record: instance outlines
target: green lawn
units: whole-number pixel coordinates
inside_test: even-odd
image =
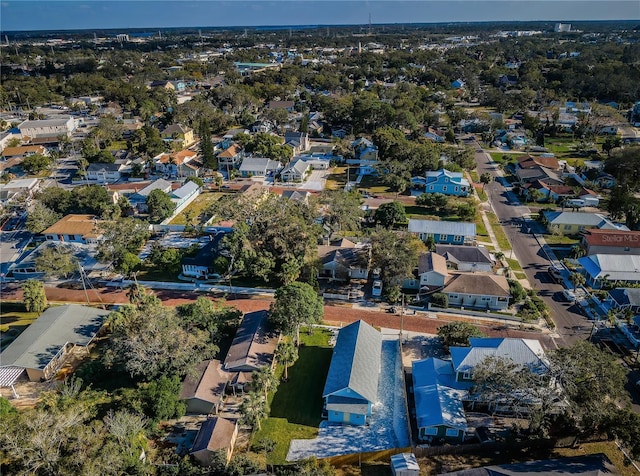
[[[478,236],[487,237],[489,236],[480,212],[478,211],[476,214],[475,225],[476,223],[476,233]]]
[[[204,224],[211,216],[206,215],[206,211],[212,204],[220,199],[225,194],[218,192],[205,192],[200,195],[181,212],[171,220],[170,225],[187,225],[187,214],[191,214],[198,219],[198,224]]]
[[[301,438],[308,439],[317,436],[323,404],[322,393],[332,355],[332,349],[328,343],[331,333],[326,329],[314,329],[313,334],[309,335],[306,331],[301,333],[301,346],[299,350],[299,357],[295,364],[289,369],[289,379],[285,382],[281,382],[276,391],[271,397],[270,413],[268,418],[262,422],[262,428],[254,434],[252,441],[256,442],[262,439],[272,439],[276,444],[274,449],[268,456],[266,461],[270,464],[284,464],[291,440]]]
[[[517,157],[522,154],[517,154],[502,152],[490,152],[489,154],[494,162],[501,164],[506,164],[510,162],[515,162],[517,158]],[[506,159],[503,156],[509,157]]]
[[[354,180],[357,176],[357,168],[355,167],[339,166],[341,167],[334,167],[331,173],[327,178],[326,183],[326,189],[331,190],[342,190],[346,184],[347,180],[347,175],[350,180]],[[349,174],[346,173],[349,168]]]
[[[388,186],[383,184],[380,177],[369,175],[365,175],[361,181],[358,185],[358,190],[367,192],[371,194],[395,193],[389,190]],[[351,180],[355,180],[355,176],[351,176]]]
[[[2,348],[9,344],[32,323],[33,323],[38,316],[38,314],[33,312],[26,312],[23,305],[20,303],[8,303],[4,302],[1,306],[0,311],[0,330],[3,334],[1,342]]]
[[[581,238],[572,236],[560,235],[553,235],[549,234],[544,236],[545,241],[550,245],[560,245],[571,246],[579,243]]]
[[[487,213],[488,218],[492,229],[496,237],[498,245],[503,252],[505,252],[511,249],[510,243],[496,215],[492,213]]]

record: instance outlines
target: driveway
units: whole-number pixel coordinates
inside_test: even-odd
[[[578,340],[582,340],[588,337],[591,324],[578,311],[577,306],[570,306],[559,299],[559,294],[564,288],[560,285],[552,282],[546,271],[551,262],[533,235],[525,233],[527,227],[521,227],[524,222],[523,217],[530,214],[530,210],[521,204],[504,179],[499,177],[497,164],[493,162],[489,154],[482,151],[475,154],[476,161],[479,175],[488,171],[496,179],[485,187],[493,210],[499,219],[513,249],[513,253],[521,265],[533,288],[548,306],[560,337],[556,340],[558,345],[568,346]],[[479,144],[474,143],[476,150],[480,149]]]
[[[308,179],[305,183],[299,186],[299,189],[303,190],[312,191],[323,191],[325,187],[326,182],[326,178],[329,173],[327,170],[313,170]]]

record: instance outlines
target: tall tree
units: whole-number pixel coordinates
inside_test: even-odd
[[[404,206],[399,202],[393,201],[393,202],[381,204],[375,213],[375,221],[383,227],[388,229],[397,223],[402,223],[406,222],[406,215]]]
[[[176,207],[175,203],[173,202],[168,194],[162,190],[157,189],[150,192],[146,200],[146,204],[148,208],[150,221],[155,222],[160,222],[165,219],[170,217],[173,213]]]
[[[35,260],[36,271],[44,272],[47,277],[67,277],[78,270],[78,261],[74,254],[74,249],[70,246],[62,244],[56,244],[58,245],[48,246],[41,250]]]
[[[242,420],[250,425],[255,429],[261,430],[261,420],[267,416],[267,403],[264,396],[258,392],[251,392],[245,396],[240,406],[240,411],[243,416]]]
[[[33,279],[28,279],[23,285],[23,300],[25,307],[28,312],[42,313],[47,307],[48,303],[43,283],[40,281]]]
[[[385,286],[400,285],[404,279],[410,276],[413,269],[417,263],[419,252],[425,249],[423,243],[417,238],[410,234],[403,232],[395,232],[379,228],[371,238],[372,248],[371,254],[372,268],[379,268],[381,271],[381,278]]]
[[[204,118],[200,120],[198,131],[198,135],[200,139],[200,153],[204,167],[211,170],[217,170],[218,166],[217,159],[214,152],[214,148],[211,139],[211,130],[209,122]]]
[[[38,201],[33,208],[28,213],[28,217],[26,223],[26,227],[31,233],[38,234],[42,232],[55,223],[62,217],[62,216]]]
[[[470,346],[469,339],[473,337],[484,337],[484,335],[475,325],[462,321],[454,321],[441,326],[437,330],[438,336],[442,339],[445,347],[458,346]]]
[[[302,324],[306,324],[310,325],[320,322],[324,314],[324,309],[322,300],[311,286],[307,283],[295,282],[289,285],[284,286],[276,290],[275,299],[270,308],[270,320],[277,329],[287,334],[295,333],[296,346],[299,342],[299,329]]]

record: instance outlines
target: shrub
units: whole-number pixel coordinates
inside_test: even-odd
[[[449,299],[447,294],[441,293],[435,293],[431,296],[430,301],[433,305],[443,308],[448,308],[449,304]]]

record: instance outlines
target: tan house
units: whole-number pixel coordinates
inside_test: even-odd
[[[161,137],[166,141],[171,142],[171,145],[174,150],[179,150],[187,148],[196,142],[193,129],[180,124],[175,124],[167,126],[162,132]]]
[[[214,417],[203,422],[198,432],[190,453],[200,464],[206,466],[211,465],[214,453],[221,450],[225,453],[227,465],[231,459],[238,432],[238,426],[236,422],[220,417]]]
[[[22,158],[37,154],[44,155],[49,155],[48,150],[44,147],[40,145],[21,145],[23,146],[10,147],[6,147],[2,152],[1,156],[4,160],[8,160],[16,158]]]
[[[460,273],[454,274],[451,280],[447,283],[442,292],[447,294],[450,306],[487,310],[503,310],[507,309],[509,305],[510,293],[509,285],[505,276],[479,272],[481,273]]]
[[[223,403],[225,390],[230,374],[222,370],[222,364],[218,359],[202,361],[196,369],[196,375],[193,377],[187,376],[184,381],[179,399],[185,401],[187,413],[198,414],[217,414]]]
[[[64,217],[54,224],[42,232],[47,241],[69,242],[86,244],[89,243],[96,243],[101,238],[102,234],[99,228],[100,223],[94,215],[71,214]]]

